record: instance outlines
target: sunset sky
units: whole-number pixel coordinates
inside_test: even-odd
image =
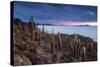
[[[54,32],[55,33],[60,32],[62,33],[71,34],[75,33],[85,36],[93,38],[96,42],[97,40],[97,7],[95,6],[91,6],[75,5],[71,5],[65,4],[67,5],[61,4],[55,4],[41,3],[25,2],[21,2],[15,1],[14,4],[14,18],[18,18],[22,20],[23,21],[27,22],[32,15],[34,20],[34,21],[39,24],[47,24],[56,25],[54,26],[45,26],[45,30],[48,30],[46,31],[51,32],[53,28]],[[38,27],[41,28],[41,26]]]
[[[42,24],[47,24],[62,25],[92,25],[92,26],[96,25],[97,21],[97,7],[95,6],[88,6],[76,5],[72,5],[56,4],[40,3],[24,2],[20,2],[16,1],[18,2],[14,2],[14,17],[20,18],[21,20],[25,21],[29,21],[30,16],[33,16],[34,19],[37,23]]]

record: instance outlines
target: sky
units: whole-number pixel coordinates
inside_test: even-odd
[[[34,21],[39,24],[47,24],[56,25],[54,26],[45,26],[45,29],[49,31],[49,32],[53,30],[52,29],[56,32],[55,33],[59,32],[64,33],[71,34],[75,33],[80,34],[84,36],[87,36],[93,38],[96,42],[97,38],[97,6],[81,5],[61,4],[56,4],[44,3],[24,2],[15,1],[14,4],[14,18],[18,18],[22,20],[23,21],[28,22],[30,17],[33,16]],[[78,28],[77,26],[78,24]],[[89,26],[86,26],[87,25]]]
[[[41,3],[25,2],[21,2],[18,1],[14,2],[14,16],[15,18],[19,18],[24,21],[29,21],[29,19],[32,15],[33,17],[33,18],[36,22],[37,23],[42,24],[46,24],[61,25],[73,25],[71,24],[75,25],[73,24],[78,25],[96,25],[97,17],[97,7],[95,6],[91,6],[75,5],[70,5],[66,4],[68,5],[62,4],[55,4],[45,3]]]
[[[48,33],[52,33],[52,29],[56,35],[57,33],[58,35],[58,32],[71,35],[71,34],[75,34],[74,33],[82,35],[88,37],[92,38],[94,41],[97,41],[97,27],[95,26],[44,26],[46,32],[47,30]],[[43,27],[41,25],[38,27],[42,30]]]

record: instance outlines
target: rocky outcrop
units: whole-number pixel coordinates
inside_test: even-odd
[[[31,61],[23,55],[21,55],[15,54],[14,57],[14,63],[15,67],[17,65],[32,65]]]

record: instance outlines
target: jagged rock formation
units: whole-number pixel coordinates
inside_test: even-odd
[[[47,33],[45,30],[44,25],[43,26],[42,32],[31,18],[31,21],[27,22],[23,22],[20,20],[16,18],[15,20],[14,18],[13,25],[13,45],[14,49],[13,47],[14,53],[13,52],[14,56],[14,65],[21,65],[38,64],[46,64],[59,63],[72,62],[89,61],[93,61],[97,60],[97,43],[90,38],[88,37],[86,37],[76,34],[71,35],[65,34],[58,32],[58,34],[54,34],[54,32],[52,29],[52,34]]]

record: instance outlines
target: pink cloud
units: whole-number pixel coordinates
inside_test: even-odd
[[[97,26],[97,22],[51,22],[50,24],[54,25],[58,25],[71,26],[75,26],[86,25],[93,26]]]

